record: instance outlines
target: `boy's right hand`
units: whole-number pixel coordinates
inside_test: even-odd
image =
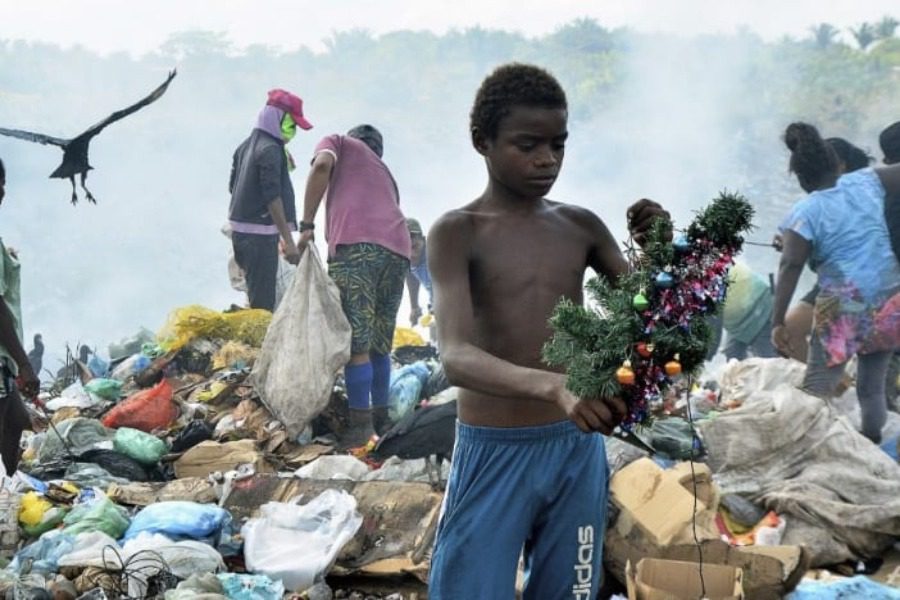
[[[627,414],[627,408],[623,400],[617,397],[607,398],[596,398],[590,399],[577,397],[565,387],[563,378],[563,384],[557,393],[556,402],[569,418],[585,433],[598,432],[610,436]]]

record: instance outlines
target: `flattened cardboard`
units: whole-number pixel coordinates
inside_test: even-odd
[[[662,546],[691,539],[686,527],[693,519],[695,502],[689,464],[687,471],[681,466],[665,471],[647,457],[634,462],[614,475],[610,488],[612,500],[622,511],[617,524],[624,536],[635,524],[657,545]],[[707,465],[695,464],[697,483],[697,523],[705,523],[714,532],[712,517],[718,502],[717,494],[711,480],[711,473]]]
[[[175,472],[177,478],[196,477],[206,478],[210,473],[218,471],[223,472],[232,470],[243,464],[253,464],[257,473],[270,473],[274,471],[266,461],[262,452],[258,451],[253,440],[245,439],[237,441],[224,443],[212,441],[204,441],[185,452],[174,464]]]
[[[688,561],[698,561],[698,550],[693,538],[692,517],[693,501],[690,465],[685,462],[665,472],[651,461],[642,459],[633,463],[614,476],[611,485],[612,498],[621,511],[612,527],[608,530],[605,542],[604,559],[607,568],[621,583],[626,583],[626,565],[648,558]],[[771,547],[749,546],[740,548],[732,547],[720,539],[714,524],[715,512],[718,508],[718,492],[708,476],[709,471],[701,465],[694,465],[698,478],[697,493],[698,497],[697,532],[703,550],[704,564],[729,565],[743,570],[743,588],[748,598],[764,600],[782,598],[796,587],[809,566],[809,553],[800,546],[775,546]],[[659,525],[647,507],[662,506],[671,522],[666,524],[662,532],[649,529]],[[671,480],[679,483],[681,491],[671,485]],[[667,502],[662,502],[654,496],[664,497]]]
[[[742,587],[742,570],[734,567],[718,565],[704,565],[701,580],[699,563],[654,559],[642,559],[634,569],[629,562],[627,569],[627,588],[629,600],[683,600],[700,598],[705,587],[706,594],[702,598],[709,600],[743,600],[745,596]]]

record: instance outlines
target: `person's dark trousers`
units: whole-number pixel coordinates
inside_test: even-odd
[[[20,456],[20,444],[22,432],[31,425],[29,416],[15,383],[14,378],[5,366],[0,368],[0,455],[8,476],[14,474],[17,468]]]
[[[233,232],[232,239],[235,259],[239,267],[243,270],[248,290],[248,295],[251,308],[257,308],[274,311],[276,301],[276,283],[278,262],[278,235],[262,235]]]

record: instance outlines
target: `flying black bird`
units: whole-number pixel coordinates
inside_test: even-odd
[[[391,456],[396,456],[402,459],[410,459],[425,458],[431,480],[430,457],[434,456],[437,473],[437,482],[439,486],[442,461],[451,459],[455,438],[455,431],[457,415],[457,401],[455,400],[443,404],[419,408],[408,414],[381,437],[373,451],[375,457],[383,460]]]
[[[155,101],[165,93],[169,84],[176,75],[176,71],[172,70],[165,82],[144,98],[131,106],[115,112],[105,119],[99,122],[74,138],[68,139],[57,138],[42,134],[19,130],[0,128],[0,134],[42,144],[59,146],[64,152],[62,163],[49,177],[54,178],[69,179],[72,185],[72,204],[77,204],[78,198],[76,192],[75,175],[80,175],[80,182],[86,198],[90,202],[96,204],[96,200],[85,186],[88,171],[94,168],[89,165],[88,152],[89,143],[93,137],[97,135],[107,126],[133,113]]]

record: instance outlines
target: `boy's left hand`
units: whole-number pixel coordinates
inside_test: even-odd
[[[630,207],[627,212],[627,218],[629,233],[637,244],[642,246],[645,241],[654,220],[658,217],[663,217],[666,221],[671,222],[670,214],[661,205],[654,201],[647,199],[641,199]],[[667,237],[671,240],[671,228]]]

